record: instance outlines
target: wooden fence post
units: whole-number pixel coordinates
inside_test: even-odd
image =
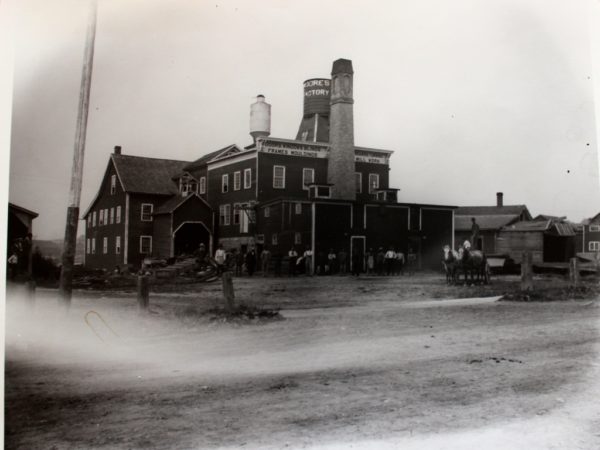
[[[575,288],[579,286],[580,282],[580,278],[578,260],[577,258],[572,258],[570,259],[569,268],[569,281],[570,287],[571,287]]]
[[[521,267],[521,291],[529,291],[533,290],[532,262],[532,254],[529,252],[523,252],[522,256]]]
[[[231,272],[225,270],[222,274],[222,286],[225,303],[226,308],[227,312],[232,313],[235,307],[234,302],[235,298],[233,285],[232,280]]]
[[[137,279],[137,291],[138,309],[141,311],[147,311],[149,304],[149,294],[150,288],[149,277],[145,275],[139,275]]]

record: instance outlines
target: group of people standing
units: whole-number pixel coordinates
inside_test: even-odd
[[[225,270],[232,270],[235,276],[241,276],[245,274],[252,276],[258,271],[264,276],[282,276],[284,269],[287,268],[287,276],[294,277],[301,273],[308,276],[319,275],[346,275],[351,274],[357,276],[362,272],[372,275],[403,275],[406,268],[410,274],[415,266],[416,256],[409,247],[408,255],[391,247],[386,251],[380,246],[376,252],[371,248],[363,254],[362,249],[355,249],[350,255],[344,248],[336,252],[332,247],[327,251],[319,250],[314,255],[311,246],[303,248],[293,245],[285,255],[265,245],[259,253],[252,245],[246,249],[233,249],[227,252],[220,243],[214,255],[214,261],[219,275]],[[205,247],[201,244],[198,254],[199,260],[205,261],[207,255]]]
[[[406,268],[409,274],[413,272],[416,259],[416,254],[409,248],[406,256],[402,251],[396,251],[395,248],[390,246],[386,252],[383,247],[379,247],[376,252],[370,247],[365,256],[367,274],[382,276],[403,275]]]

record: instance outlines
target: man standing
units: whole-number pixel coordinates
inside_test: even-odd
[[[217,275],[221,275],[223,273],[225,266],[226,257],[226,253],[224,249],[222,244],[219,244],[218,247],[217,251],[215,253],[215,261],[217,265]]]
[[[312,276],[312,260],[313,254],[312,250],[308,245],[303,255],[305,266],[305,272],[307,276]]]
[[[298,253],[296,251],[294,247],[293,247],[289,250],[288,254],[289,262],[288,276],[296,276],[296,266],[298,257]]]
[[[246,254],[245,258],[246,268],[249,276],[252,276],[255,270],[256,266],[256,253],[253,247],[251,247]]]
[[[346,275],[347,271],[347,253],[343,248],[339,251],[338,255],[339,271],[341,275]]]
[[[391,246],[385,254],[385,260],[386,274],[389,276],[393,274],[393,269],[395,258],[395,252],[394,250]]]
[[[479,237],[480,229],[479,225],[476,222],[476,220],[473,216],[472,220],[471,235],[471,241],[470,241],[473,248],[476,249],[481,250],[479,247],[479,243],[478,241]]]

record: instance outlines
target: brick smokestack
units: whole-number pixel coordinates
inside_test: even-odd
[[[115,146],[114,149],[114,154],[120,155],[121,153],[122,147],[120,146]]]
[[[329,133],[330,152],[328,162],[328,182],[332,184],[332,198],[348,200],[355,200],[356,196],[355,183],[355,164],[353,118],[353,76],[352,61],[344,59],[339,59],[333,62],[331,86],[330,128]]]
[[[503,205],[503,194],[502,192],[498,192],[496,193],[497,199],[497,205],[498,207],[502,207]]]

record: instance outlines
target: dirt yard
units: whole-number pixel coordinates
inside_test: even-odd
[[[15,288],[7,299],[6,414],[6,449],[126,449],[265,448],[600,449],[600,332],[600,299],[593,295],[576,295],[559,289],[563,279],[552,277],[536,278],[536,286],[556,289],[551,302],[498,301],[499,296],[517,289],[517,277],[497,278],[487,287],[446,287],[440,274],[418,274],[412,277],[377,278],[319,277],[234,279],[237,301],[264,308],[280,308],[283,320],[232,322],[215,321],[207,311],[221,304],[219,283],[156,287],[151,296],[149,314],[138,315],[134,292],[76,291],[70,311],[58,307],[55,291],[38,289],[34,306],[28,307]],[[595,290],[598,281],[587,282]]]

